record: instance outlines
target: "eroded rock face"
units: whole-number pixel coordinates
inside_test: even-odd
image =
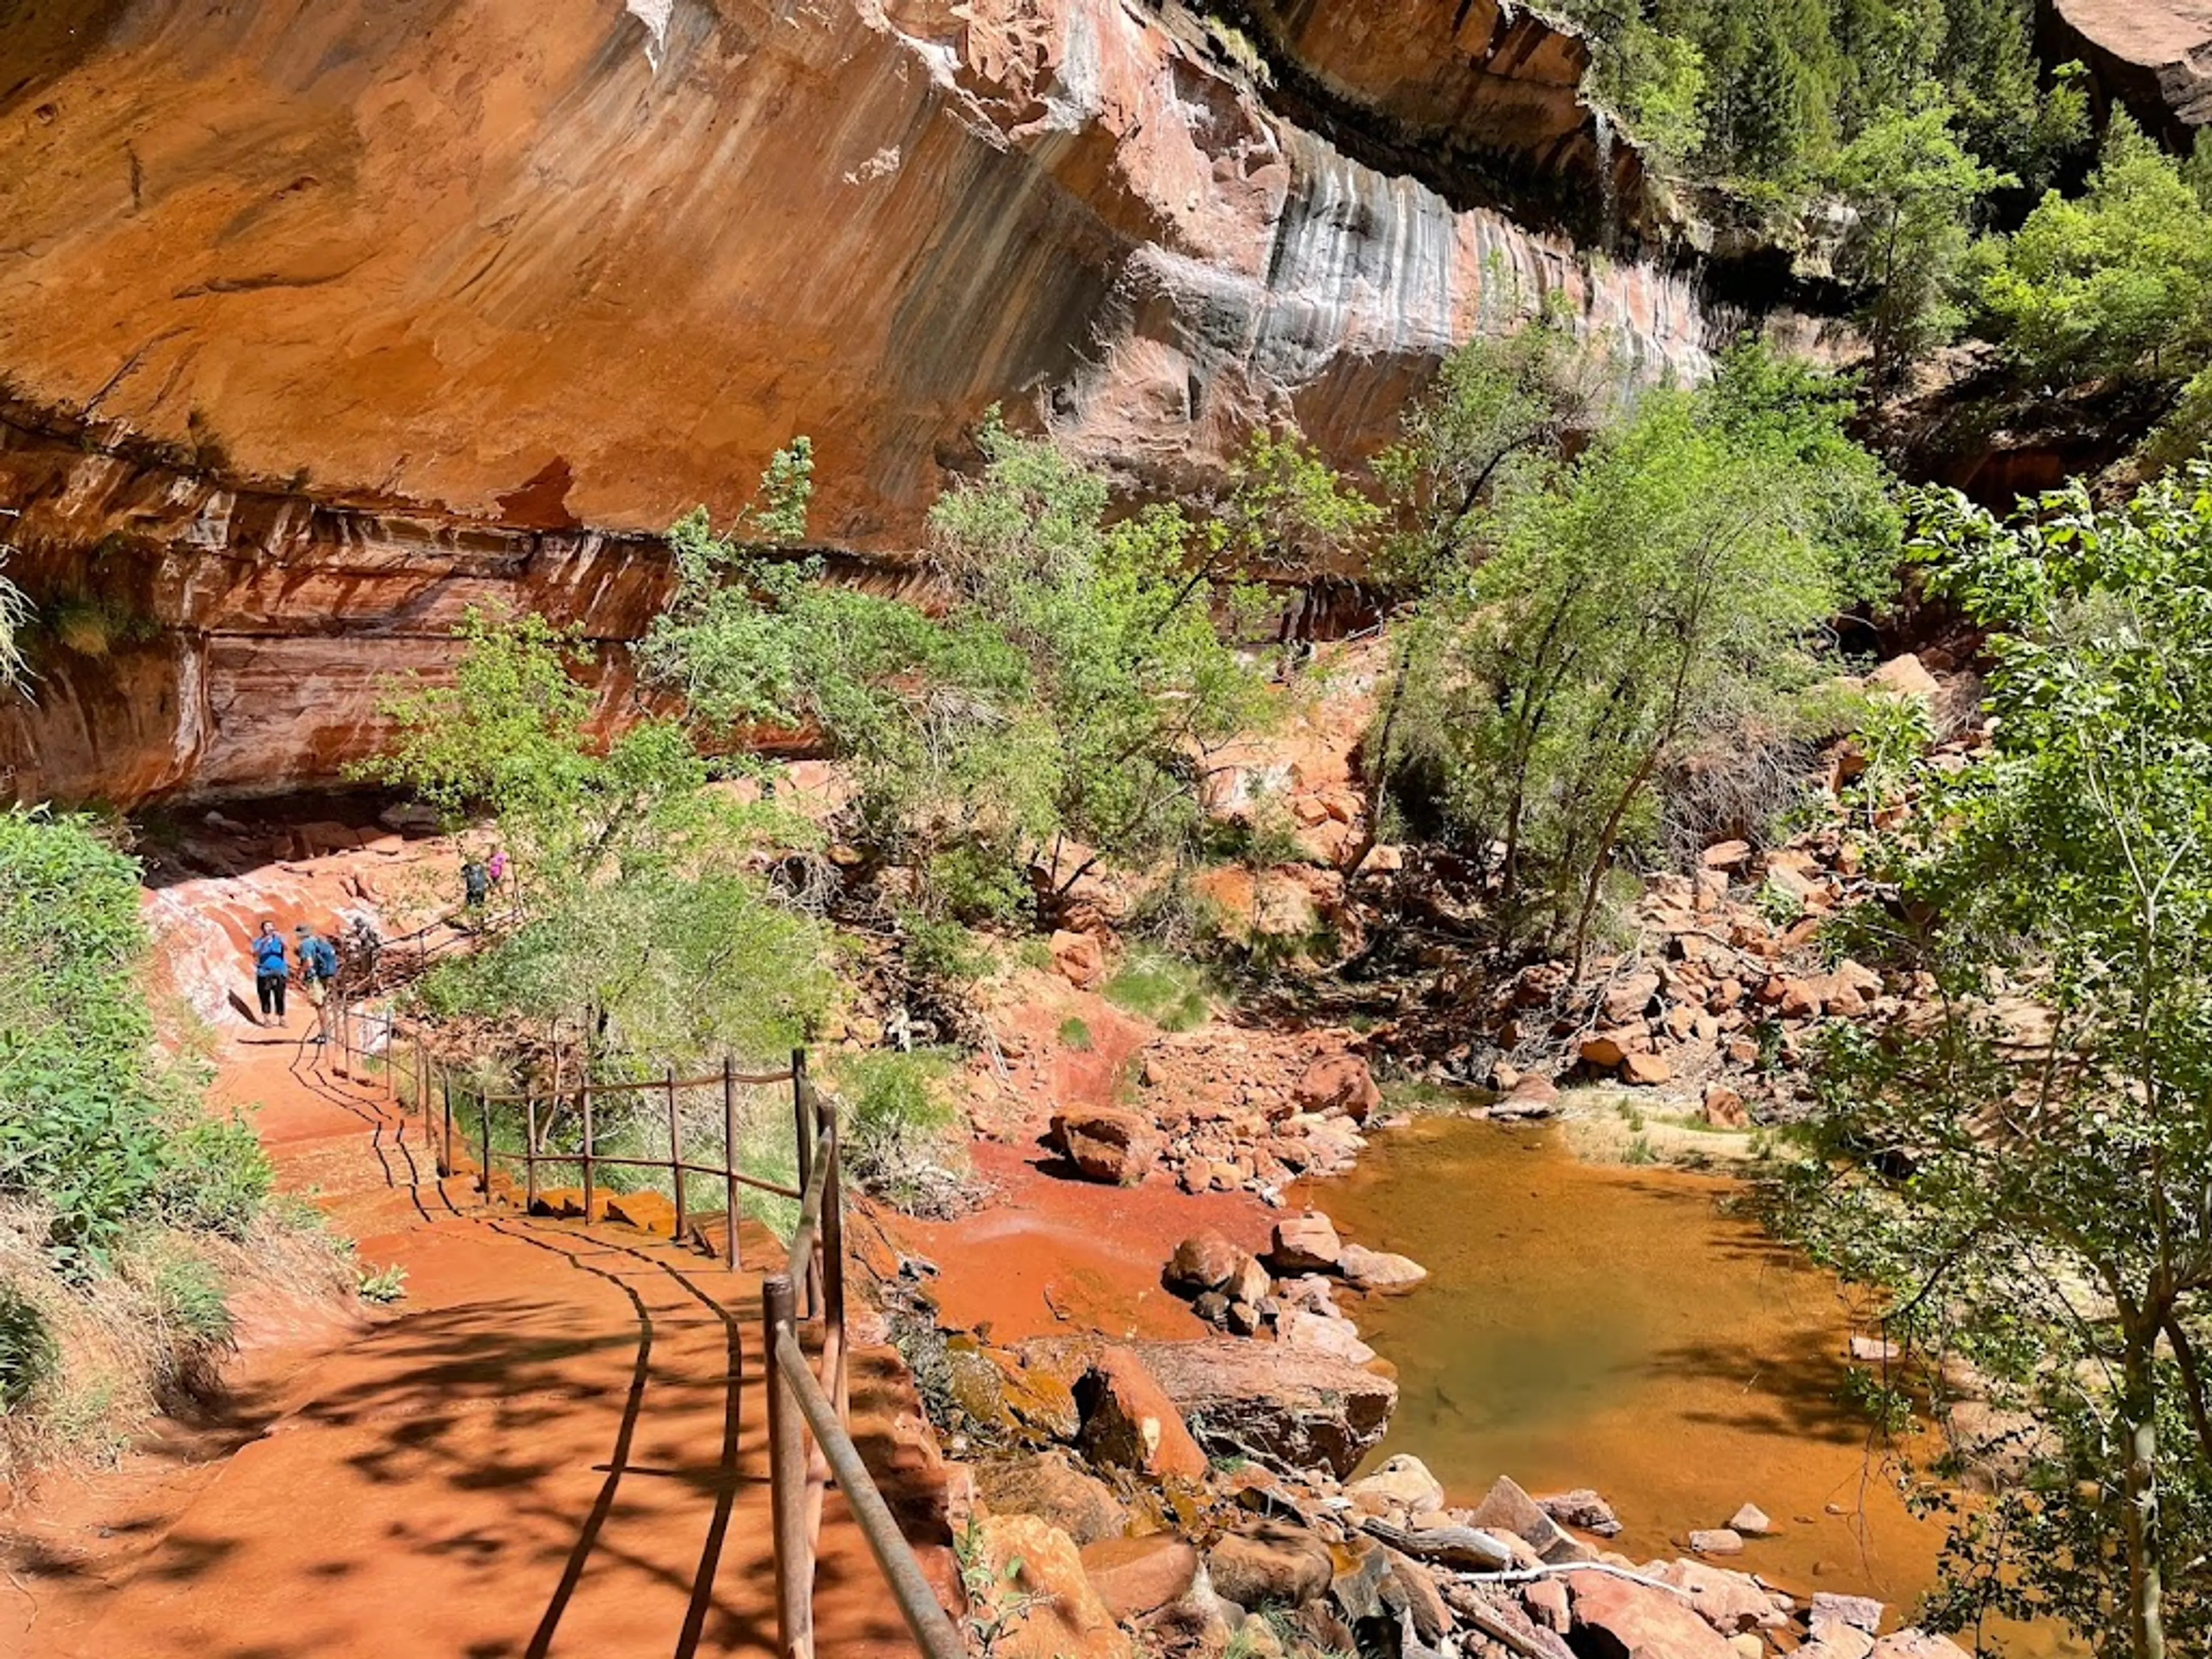
[[[1266,7],[1281,58],[1310,71],[1264,102],[1204,26],[1109,0],[836,0],[799,9],[738,0],[616,7],[601,0],[236,4],[212,15],[180,0],[118,0],[92,13],[38,11],[0,39],[0,373],[21,407],[85,433],[6,441],[5,504],[25,508],[18,574],[46,601],[110,584],[151,594],[149,634],[95,659],[52,661],[36,709],[12,712],[0,751],[18,793],[141,798],[325,784],[374,745],[376,678],[451,666],[450,621],[488,589],[618,642],[635,636],[665,576],[650,536],[699,501],[726,518],[774,447],[804,430],[817,442],[816,535],[830,548],[895,556],[919,544],[921,515],[981,409],[996,401],[1144,486],[1203,479],[1252,423],[1290,414],[1344,459],[1369,453],[1448,345],[1557,293],[1587,327],[1612,336],[1630,377],[1698,374],[1735,318],[1709,315],[1691,273],[1628,258],[1589,263],[1562,234],[1528,232],[1485,202],[1605,198],[1595,137],[1571,100],[1577,48],[1530,15],[1481,5]]]
[[[1316,1351],[1223,1338],[1196,1342],[1138,1344],[1137,1352],[1201,1444],[1218,1455],[1256,1456],[1292,1468],[1326,1468],[1340,1478],[1348,1476],[1386,1430],[1398,1395],[1395,1383],[1341,1358]]]
[[[2141,124],[2185,153],[2197,131],[2212,122],[2212,0],[2050,0],[2038,9],[2048,62],[2077,58],[2087,65],[2101,92],[2125,105]]]

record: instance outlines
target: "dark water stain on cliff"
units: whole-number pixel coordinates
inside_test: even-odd
[[[1680,1553],[1690,1529],[1720,1527],[1747,1500],[1764,1509],[1782,1530],[1728,1563],[1803,1595],[1819,1589],[1876,1595],[1906,1613],[1934,1582],[1943,1528],[1909,1513],[1866,1420],[1842,1403],[1851,1322],[1843,1289],[1723,1206],[1732,1183],[1674,1171],[1583,1164],[1565,1148],[1557,1130],[1437,1117],[1377,1137],[1354,1174],[1295,1194],[1329,1212],[1349,1238],[1418,1259],[1432,1276],[1411,1291],[1352,1300],[1366,1340],[1397,1367],[1402,1400],[1380,1457],[1403,1451],[1423,1458],[1457,1502],[1472,1502],[1501,1473],[1538,1492],[1593,1486],[1613,1501],[1626,1527],[1614,1546],[1638,1560]],[[2041,1631],[2006,1639],[2008,1656],[2054,1655],[2062,1649]]]

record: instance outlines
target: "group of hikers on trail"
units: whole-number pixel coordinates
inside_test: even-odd
[[[264,919],[252,945],[261,1024],[281,1024],[286,1015],[286,994],[295,961],[308,1000],[319,1011],[326,1006],[330,988],[339,972],[339,957],[331,941],[303,922],[295,928],[295,942],[289,951],[274,921]],[[320,1017],[313,1042],[319,1045],[328,1041]]]
[[[289,947],[273,920],[264,919],[251,943],[261,1024],[281,1024],[286,1014],[286,997],[295,965],[308,1000],[319,1011],[315,1044],[327,1043],[327,1006],[331,990],[340,972],[340,954],[333,941],[302,921],[295,929],[295,942]],[[509,864],[504,849],[494,849],[488,861],[471,854],[461,866],[465,912],[473,923],[479,923],[492,893],[505,879]],[[347,942],[347,955],[359,970],[373,975],[376,957],[384,942],[365,918],[356,918]]]

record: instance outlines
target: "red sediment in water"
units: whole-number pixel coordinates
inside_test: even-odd
[[[264,1103],[258,1121],[289,1186],[320,1185],[342,1222],[361,1230],[363,1261],[406,1267],[406,1301],[355,1340],[259,1368],[224,1411],[242,1447],[218,1462],[144,1457],[9,1518],[14,1577],[40,1612],[23,1628],[9,1608],[0,1650],[28,1659],[117,1655],[380,1656],[770,1652],[775,1643],[758,1279],[619,1228],[592,1228],[471,1208],[462,1182],[438,1182],[419,1120],[401,1120],[371,1085],[339,1078],[273,1032],[233,1046],[224,1059],[221,1093]],[[940,1489],[902,1370],[880,1349],[854,1355],[854,1435],[940,1585],[951,1593]],[[816,1617],[823,1652],[905,1653],[911,1644],[858,1531],[833,1493],[825,1510]],[[755,1263],[781,1255],[764,1233],[747,1239]],[[135,1529],[127,1543],[98,1534],[120,1522]]]

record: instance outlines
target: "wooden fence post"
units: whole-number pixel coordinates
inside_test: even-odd
[[[814,1134],[813,1115],[808,1108],[805,1050],[795,1048],[792,1052],[791,1066],[796,1146],[796,1184],[802,1193],[809,1187],[811,1172],[812,1142]]]
[[[726,1244],[726,1266],[734,1272],[741,1267],[739,1237],[739,1183],[737,1178],[738,1157],[738,1120],[733,1060],[726,1054],[722,1078],[726,1139],[725,1177],[727,1236]]]
[[[538,1193],[537,1166],[538,1122],[535,1097],[526,1095],[526,1139],[525,1156],[526,1175],[526,1213],[535,1213]]]
[[[481,1153],[479,1188],[488,1203],[491,1196],[492,1148],[492,1130],[489,1097],[480,1091],[479,1103],[481,1133]]]
[[[825,1385],[842,1423],[849,1421],[846,1358],[846,1319],[842,1223],[841,1136],[835,1104],[830,1098],[817,1095],[829,1169],[825,1182],[819,1232],[823,1291]]]
[[[675,1212],[673,1241],[680,1244],[687,1227],[687,1210],[680,1136],[680,1114],[678,1107],[676,1069],[672,1062],[665,1067],[666,1106],[671,1141],[671,1157],[674,1206]]]
[[[449,1177],[454,1173],[453,1150],[454,1133],[452,1081],[450,1075],[441,1075],[442,1115],[443,1119],[441,1153],[443,1174]],[[427,1120],[427,1101],[425,1101],[425,1113]]]
[[[781,1659],[812,1659],[811,1600],[812,1566],[806,1540],[805,1503],[807,1464],[803,1424],[791,1384],[785,1377],[778,1353],[781,1336],[793,1329],[793,1294],[790,1278],[779,1274],[768,1277],[763,1285],[764,1352],[769,1385],[768,1404],[773,1528]]]
[[[582,1139],[582,1182],[585,1222],[588,1224],[598,1219],[595,1211],[595,1166],[594,1162],[592,1105],[587,1054],[580,1087],[580,1103]]]

